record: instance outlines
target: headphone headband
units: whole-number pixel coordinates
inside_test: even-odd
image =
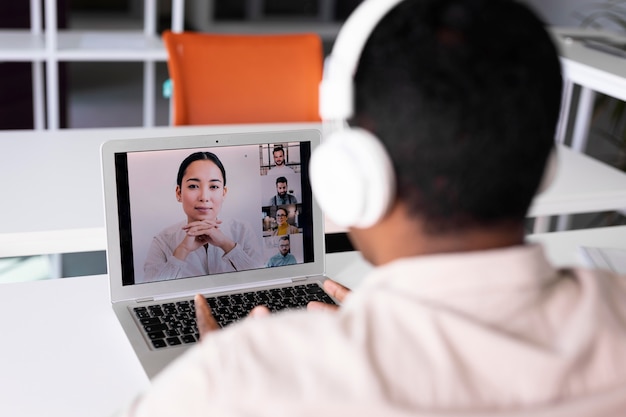
[[[372,31],[390,10],[403,0],[364,0],[345,21],[336,39],[331,54],[325,59],[324,74],[319,90],[319,109],[322,120],[345,120],[352,116],[354,111],[353,96],[353,76],[355,72],[363,49]]]
[[[347,19],[337,37],[330,55],[326,60],[323,77],[319,91],[319,108],[325,129],[339,128],[325,138],[325,142],[312,154],[310,166],[311,184],[317,199],[325,213],[338,225],[348,227],[370,227],[379,221],[387,211],[393,200],[395,193],[395,184],[393,166],[382,143],[372,134],[362,129],[354,129],[346,128],[346,122],[354,113],[353,80],[363,49],[373,30],[388,12],[403,0],[364,0]]]

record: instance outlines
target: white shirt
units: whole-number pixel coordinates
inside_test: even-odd
[[[294,174],[295,172],[292,168],[284,164],[280,166],[273,165],[275,166],[270,167],[269,174],[277,176],[290,176]]]
[[[462,254],[448,254],[400,260],[374,270],[336,313],[318,312],[289,312],[266,318],[250,319],[209,336],[156,378],[151,390],[134,406],[132,416],[259,415],[338,415],[356,409],[357,415],[384,416],[427,410],[514,410],[531,410],[523,416],[546,415],[539,411],[564,403],[567,409],[563,416],[573,416],[571,400],[587,404],[574,409],[597,408],[607,403],[603,398],[626,386],[626,277],[585,270],[554,269],[547,261],[540,246],[530,245],[513,248]],[[611,396],[626,407],[625,392]],[[624,408],[613,414],[604,409],[602,416],[623,414]]]
[[[264,267],[259,239],[253,232],[249,225],[235,220],[224,220],[220,226],[223,233],[235,242],[236,246],[226,255],[221,248],[211,245],[207,247],[201,246],[189,255],[184,261],[174,257],[173,252],[186,236],[186,232],[182,228],[187,222],[180,222],[161,231],[153,240],[144,265],[145,281],[155,281],[211,274]]]

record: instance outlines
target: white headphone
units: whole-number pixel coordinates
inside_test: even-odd
[[[381,219],[389,208],[395,195],[395,177],[391,161],[382,143],[371,133],[363,129],[348,127],[346,121],[354,114],[353,79],[361,53],[371,33],[383,17],[402,0],[365,0],[355,10],[346,21],[337,37],[331,54],[326,58],[323,78],[319,90],[319,110],[325,127],[335,126],[340,129],[331,133],[313,153],[310,164],[310,172],[311,184],[317,200],[326,215],[339,226],[365,228],[373,225]]]
[[[346,21],[337,37],[330,55],[326,58],[323,77],[319,90],[319,110],[325,129],[334,130],[313,153],[310,162],[310,173],[311,185],[317,200],[325,214],[339,226],[365,228],[376,224],[387,212],[395,196],[395,176],[392,163],[382,143],[371,133],[361,128],[348,128],[347,121],[354,113],[353,78],[363,49],[372,31],[388,12],[403,0],[365,0],[355,10]],[[557,159],[554,151],[548,159],[538,194],[544,191],[552,184],[556,171]]]

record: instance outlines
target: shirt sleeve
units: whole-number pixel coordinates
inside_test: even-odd
[[[185,266],[185,262],[173,256],[173,252],[161,236],[155,236],[152,241],[151,245],[148,252],[144,266],[144,280],[147,282],[173,279],[182,277],[183,267]]]
[[[233,226],[233,232],[236,244],[234,248],[229,252],[223,255],[223,259],[231,263],[235,270],[242,270],[260,268],[264,266],[263,260],[261,257],[260,243],[250,227],[244,223],[235,223]]]

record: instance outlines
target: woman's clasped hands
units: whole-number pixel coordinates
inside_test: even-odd
[[[230,239],[221,231],[219,227],[222,222],[218,219],[207,219],[190,222],[181,228],[186,232],[186,236],[174,252],[174,256],[182,260],[186,258],[188,254],[207,244],[219,247],[226,253],[230,252],[235,246],[235,242]]]

